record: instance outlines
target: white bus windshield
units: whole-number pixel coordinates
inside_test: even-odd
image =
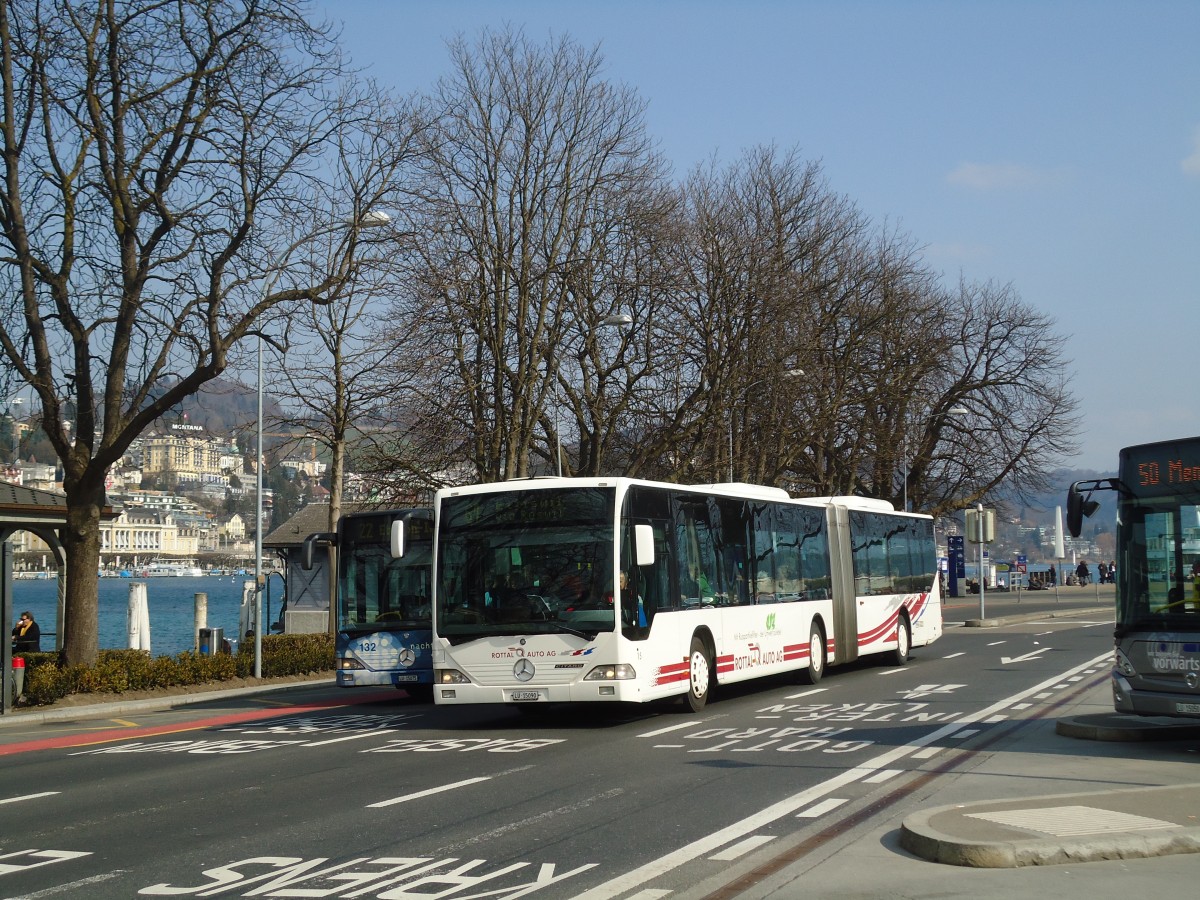
[[[495,635],[564,632],[590,637],[614,629],[613,570],[615,493],[611,488],[527,490],[443,498],[440,509],[436,630],[451,642]]]

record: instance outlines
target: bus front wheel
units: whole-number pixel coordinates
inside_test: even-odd
[[[712,672],[712,665],[710,656],[704,641],[698,636],[693,636],[689,653],[689,684],[686,698],[688,706],[692,712],[700,712],[705,706],[709,697]]]
[[[909,658],[911,647],[911,631],[907,616],[900,613],[897,624],[897,647],[891,652],[890,661],[897,666],[902,666],[906,664]]]
[[[808,667],[799,671],[799,679],[803,684],[815,685],[820,681],[824,673],[827,659],[826,654],[825,638],[820,627],[815,622],[811,625],[809,641],[809,663]]]

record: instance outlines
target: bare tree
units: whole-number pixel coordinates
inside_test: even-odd
[[[937,341],[947,363],[935,382],[930,385],[936,412],[919,438],[914,455],[914,476],[910,491],[923,510],[938,514],[970,506],[986,497],[995,501],[999,489],[1020,499],[1046,489],[1048,475],[1074,452],[1079,423],[1077,399],[1070,393],[1069,362],[1062,353],[1063,343],[1052,318],[1023,302],[1011,285],[960,282],[956,291],[943,294],[945,329]],[[946,415],[953,406],[967,409],[966,416]]]
[[[356,111],[353,92],[336,91],[343,64],[327,32],[306,22],[294,0],[44,0],[38,3],[5,1],[0,2],[0,76],[3,80],[4,193],[0,201],[3,276],[14,305],[0,310],[0,346],[7,361],[36,394],[45,429],[65,471],[67,580],[65,658],[70,663],[90,663],[97,653],[99,526],[107,470],[151,422],[225,370],[233,351],[272,309],[328,299],[351,273],[358,230],[313,220],[310,200],[324,175],[322,160],[331,138]],[[287,266],[333,236],[337,263],[309,282]],[[64,415],[74,407],[74,441]]]
[[[662,171],[644,133],[643,104],[631,91],[601,80],[601,55],[564,39],[535,47],[520,32],[486,32],[473,47],[460,38],[449,45],[454,73],[440,83],[432,103],[441,112],[428,136],[424,215],[412,227],[423,235],[419,289],[445,311],[434,340],[444,357],[430,405],[467,443],[467,455],[479,479],[494,479],[528,475],[532,456],[539,451],[554,464],[564,417],[587,422],[587,403],[577,403],[594,372],[585,369],[597,349],[588,340],[606,317],[616,314],[620,296],[599,284],[606,270],[604,258],[617,245],[635,207],[627,198],[651,192]]]
[[[368,115],[347,124],[336,134],[336,161],[330,176],[315,192],[322,218],[332,222],[349,207],[360,238],[350,275],[327,303],[310,305],[301,315],[287,319],[273,392],[282,405],[274,424],[300,430],[328,451],[329,512],[327,529],[335,531],[342,507],[347,458],[358,443],[360,452],[379,434],[378,424],[389,416],[398,385],[381,376],[385,364],[410,346],[405,329],[384,327],[384,300],[397,292],[404,269],[397,262],[408,238],[394,227],[399,205],[408,202],[405,194],[417,137],[423,127],[424,113],[408,103],[396,105],[373,89],[371,101],[361,105]],[[307,258],[310,281],[319,281],[343,264],[341,250],[331,239],[320,254]]]

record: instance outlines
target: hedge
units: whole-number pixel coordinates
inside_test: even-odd
[[[248,640],[240,645],[237,654],[200,655],[189,650],[174,656],[151,657],[147,650],[100,650],[95,666],[58,666],[56,653],[18,653],[25,661],[24,700],[29,705],[47,705],[71,694],[98,693],[119,693],[215,683],[254,676],[254,643]],[[332,671],[334,667],[334,641],[330,634],[268,635],[262,638],[261,674],[264,678]]]

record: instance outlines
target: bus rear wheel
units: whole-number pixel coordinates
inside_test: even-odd
[[[807,668],[799,671],[798,676],[801,683],[812,685],[817,684],[823,676],[827,662],[825,640],[820,626],[814,622],[811,626],[809,641],[809,664]]]
[[[707,648],[703,640],[698,636],[693,636],[689,653],[689,683],[686,697],[687,705],[692,712],[699,712],[704,709],[709,697],[712,673],[712,662]]]

